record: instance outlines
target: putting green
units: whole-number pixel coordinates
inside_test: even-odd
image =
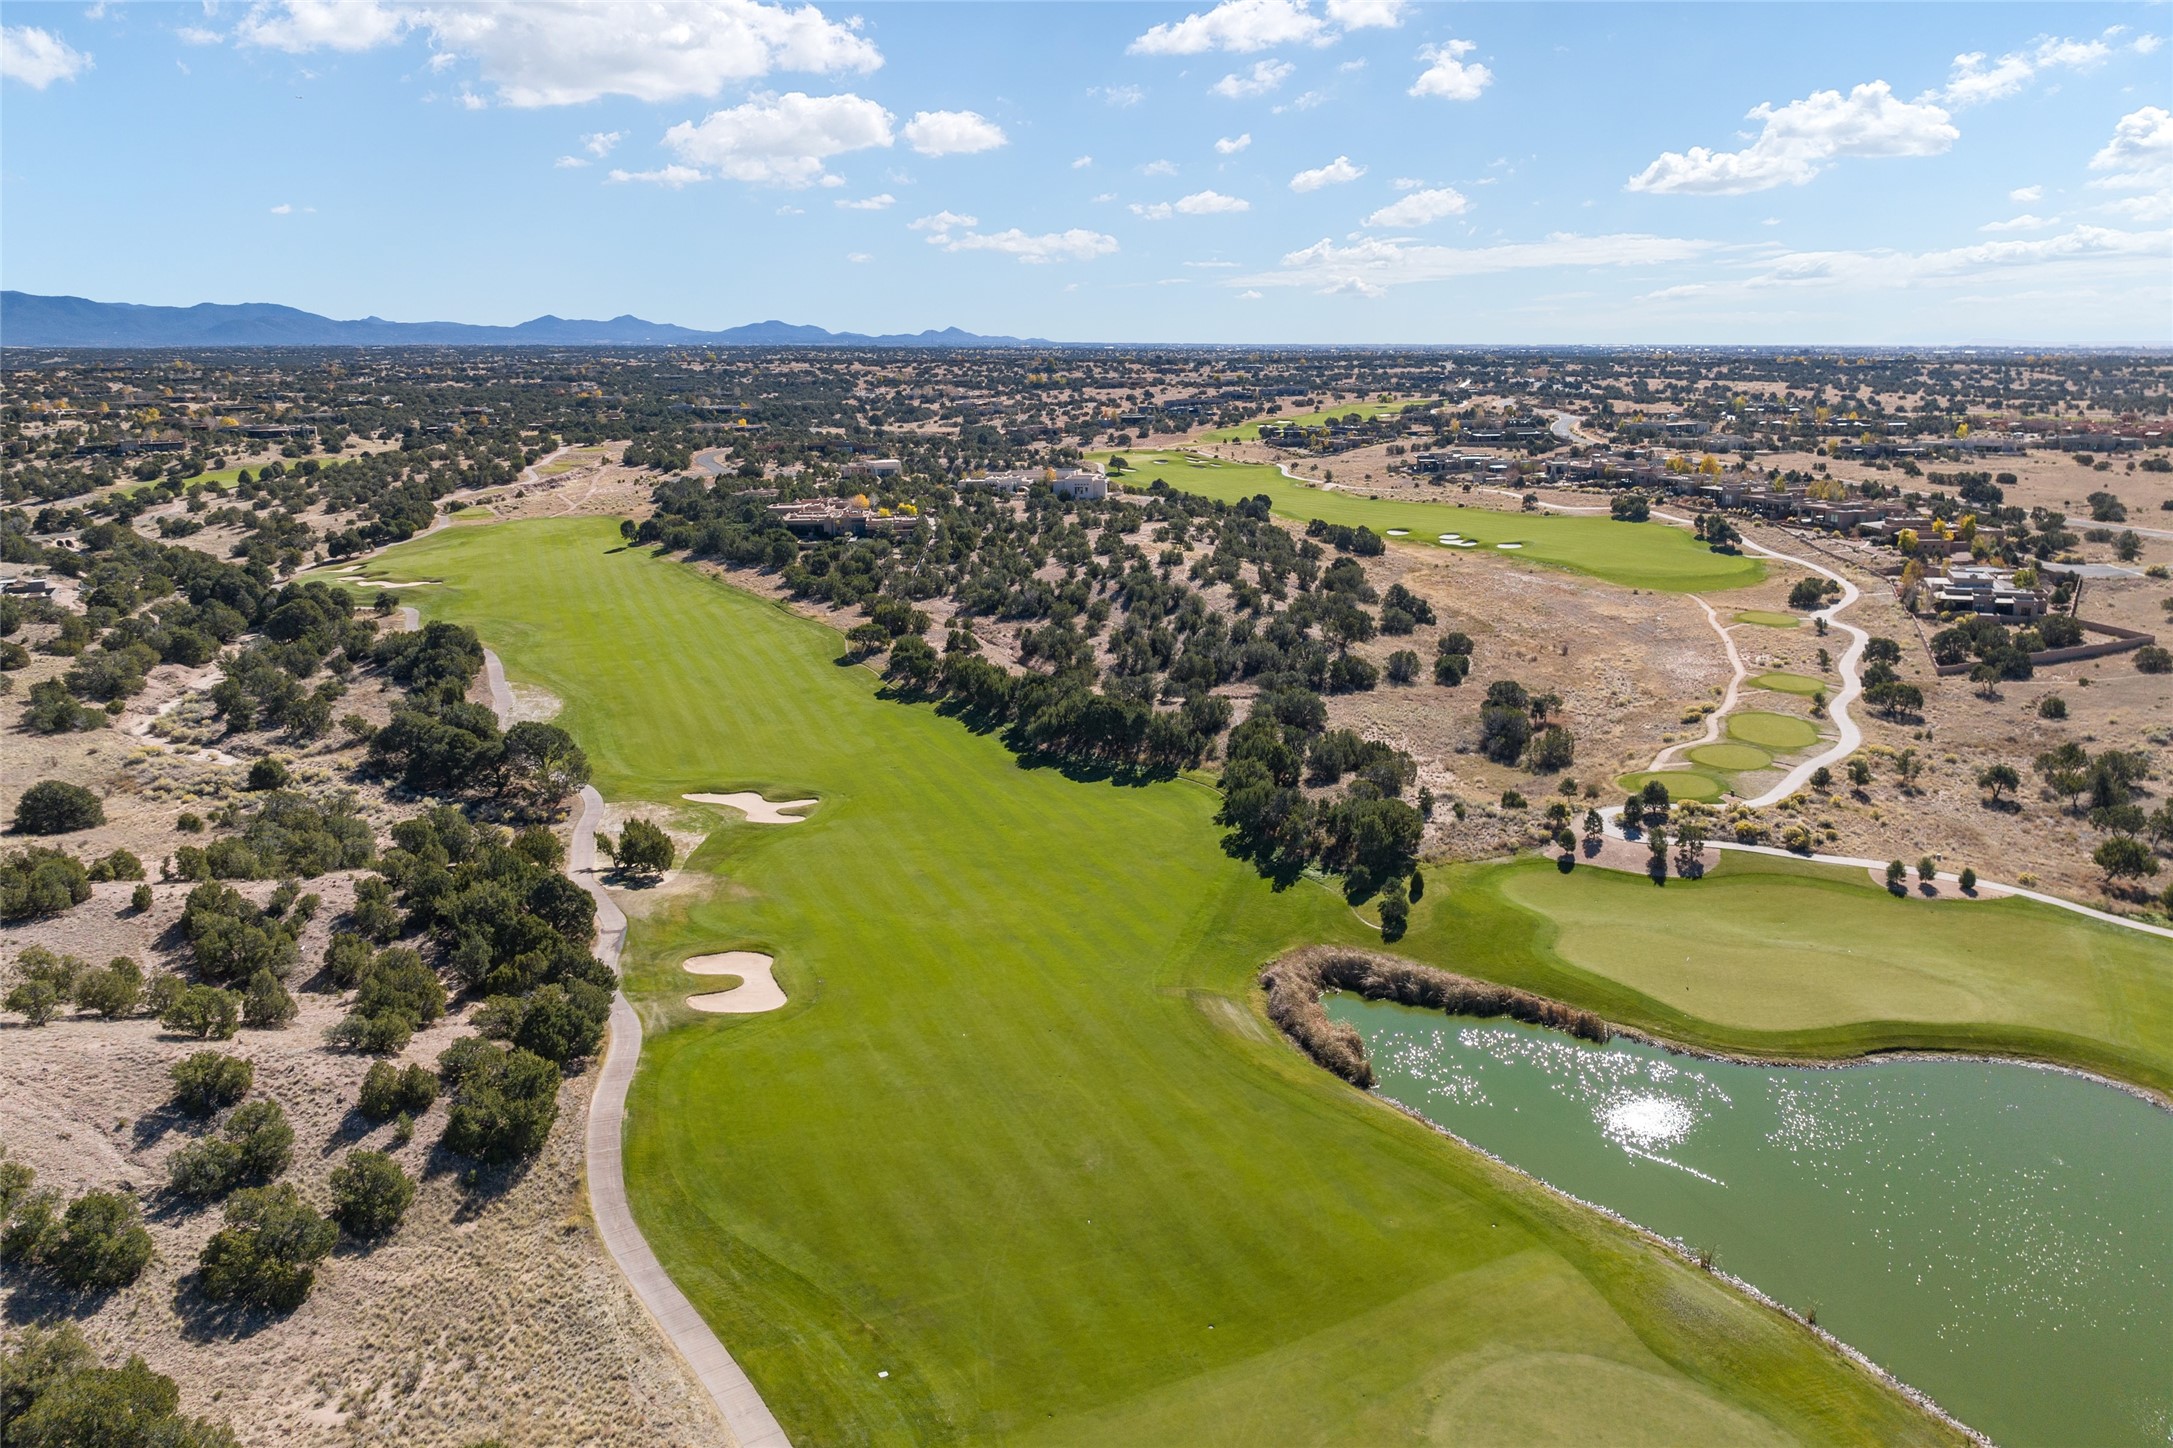
[[[1692,762],[1710,769],[1733,773],[1758,770],[1770,766],[1773,761],[1766,751],[1747,744],[1716,742],[1696,747],[1686,752]]]
[[[1671,800],[1692,800],[1708,802],[1719,798],[1727,789],[1726,783],[1712,774],[1690,769],[1670,769],[1654,772],[1641,772],[1618,777],[1617,785],[1627,792],[1640,791],[1649,781],[1658,780],[1668,789]]]
[[[1807,697],[1826,691],[1829,686],[1827,682],[1815,677],[1784,671],[1772,671],[1751,677],[1746,682],[1753,687]]]
[[[1599,517],[1496,511],[1432,502],[1379,499],[1294,482],[1272,467],[1186,455],[1183,465],[1161,468],[1136,466],[1121,478],[1127,488],[1145,489],[1158,478],[1174,489],[1233,503],[1264,494],[1277,514],[1386,531],[1404,529],[1417,541],[1455,532],[1492,553],[1503,542],[1520,543],[1514,557],[1572,569],[1627,587],[1676,592],[1724,590],[1753,584],[1764,578],[1764,565],[1751,557],[1714,553],[1686,530],[1655,523],[1632,524]],[[1437,543],[1412,543],[1433,550]]]
[[[1795,615],[1774,611],[1753,609],[1736,612],[1734,622],[1773,628],[1794,630],[1801,627],[1803,620]]]
[[[1186,780],[1126,788],[1023,767],[998,742],[929,707],[885,700],[833,631],[621,540],[611,519],[447,529],[386,556],[387,567],[445,581],[417,605],[478,627],[516,679],[554,692],[608,799],[673,802],[684,792],[739,789],[824,802],[789,830],[724,821],[686,863],[686,890],[651,902],[630,933],[626,985],[649,1030],[628,1106],[626,1168],[633,1208],[656,1254],[746,1369],[796,1442],[1377,1442],[1421,1440],[1478,1358],[1507,1380],[1541,1382],[1572,1356],[1611,1363],[1592,1382],[1634,1381],[1656,1438],[1740,1441],[1747,1426],[1803,1441],[1951,1441],[1951,1435],[1804,1331],[1624,1230],[1352,1091],[1292,1051],[1253,1006],[1258,965],[1290,944],[1371,938],[1337,895],[1305,880],[1279,892],[1219,849],[1215,793]],[[683,1007],[685,957],[751,938],[776,943],[789,1006],[758,1018],[701,1017]],[[1488,890],[1432,919],[1429,947],[1491,971],[1496,940],[1531,958],[1529,917]],[[1515,1420],[1519,1438],[1587,1437],[1605,1406],[1567,1390],[1535,1399]]]
[[[1790,715],[1759,711],[1742,711],[1728,715],[1727,730],[1732,737],[1773,751],[1789,751],[1807,747],[1819,739],[1818,731],[1809,721]]]

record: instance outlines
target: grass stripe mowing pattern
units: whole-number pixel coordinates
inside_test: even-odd
[[[752,789],[821,803],[789,830],[727,821],[696,851],[679,883],[635,905],[627,983],[650,1031],[629,1105],[627,1182],[658,1256],[740,1359],[798,1442],[1347,1441],[1468,1438],[1504,1405],[1455,1393],[1477,1374],[1516,1385],[1522,1433],[1584,1433],[1610,1405],[1557,1380],[1562,1363],[1583,1363],[1669,1440],[1912,1441],[1942,1434],[1806,1334],[1620,1230],[1348,1090],[1277,1040],[1250,1002],[1258,963],[1292,943],[1366,937],[1338,897],[1306,881],[1279,894],[1218,850],[1211,792],[1187,781],[1127,788],[1031,769],[935,709],[881,700],[867,671],[842,665],[837,634],[676,563],[621,548],[611,522],[582,519],[445,531],[389,555],[388,568],[446,580],[418,606],[478,626],[517,678],[557,694],[608,798],[671,801],[686,791]],[[1549,969],[1583,979],[1541,947],[1532,917],[1479,876],[1452,872],[1427,896],[1427,948],[1480,972]],[[792,1004],[772,1015],[720,1021],[684,1008],[686,955],[741,945],[772,951]],[[1676,939],[1695,938],[1703,915],[1683,914]]]
[[[1118,479],[1125,487],[1145,489],[1158,476],[1172,488],[1234,503],[1264,493],[1278,515],[1385,531],[1399,527],[1445,556],[1478,551],[1447,548],[1431,541],[1446,533],[1459,533],[1496,557],[1508,556],[1494,546],[1507,541],[1522,544],[1513,556],[1582,572],[1616,584],[1668,592],[1717,591],[1756,584],[1764,577],[1764,564],[1748,556],[1716,554],[1685,530],[1655,523],[1631,524],[1600,517],[1513,513],[1430,502],[1377,499],[1295,483],[1271,466],[1222,462],[1194,455],[1165,453],[1172,465],[1154,468],[1141,462]]]

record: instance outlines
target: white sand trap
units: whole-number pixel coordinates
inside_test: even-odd
[[[788,1000],[772,975],[773,957],[759,952],[737,950],[689,958],[683,964],[683,969],[695,975],[727,975],[740,977],[743,983],[729,990],[689,996],[686,1001],[691,1008],[707,1013],[738,1014],[761,1013],[781,1008]]]
[[[1499,550],[1516,550],[1520,549],[1525,545],[1517,542],[1505,542],[1494,545]]]
[[[1472,548],[1478,546],[1477,540],[1459,540],[1454,546],[1462,548]]]
[[[757,793],[742,792],[729,794],[699,793],[685,794],[681,797],[691,802],[727,806],[744,814],[749,822],[784,825],[804,821],[804,815],[781,813],[786,810],[800,810],[814,806],[819,801],[812,798],[772,803]]]
[[[1386,531],[1386,536],[1393,537],[1404,537],[1409,536],[1409,529],[1391,528]]]
[[[1438,541],[1445,544],[1453,544],[1461,541],[1461,535],[1457,533],[1443,533],[1438,536]]]

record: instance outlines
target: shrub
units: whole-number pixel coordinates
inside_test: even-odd
[[[290,773],[286,765],[277,759],[266,757],[252,762],[247,774],[246,788],[251,791],[268,791],[282,789],[289,781]]]
[[[2068,716],[2068,707],[2064,698],[2056,694],[2046,696],[2039,701],[2036,708],[2037,716],[2050,720],[2065,720]]]
[[[134,1197],[125,1193],[93,1190],[74,1200],[62,1217],[59,1239],[50,1252],[48,1265],[65,1284],[78,1289],[109,1290],[133,1283],[153,1256],[153,1240],[142,1225],[140,1209]]]
[[[1979,878],[1972,867],[1965,866],[1959,873],[1959,888],[1966,893],[1974,892]]]
[[[2138,671],[2147,674],[2165,674],[2173,671],[2173,651],[2158,645],[2146,645],[2136,651],[2134,663]]]
[[[1408,928],[1409,902],[1400,885],[1392,888],[1382,896],[1379,906],[1381,925],[1381,934],[1384,941],[1392,942],[1402,937]]]
[[[216,1302],[234,1301],[280,1311],[290,1311],[307,1298],[314,1281],[314,1267],[336,1246],[338,1228],[306,1204],[292,1184],[238,1191],[224,1209],[228,1225],[213,1235],[204,1248],[199,1261],[199,1285],[207,1297]]]
[[[154,903],[154,894],[149,884],[138,884],[132,892],[130,907],[137,915],[149,911]]]
[[[179,1393],[173,1379],[151,1371],[140,1357],[130,1357],[121,1368],[101,1368],[79,1328],[71,1322],[56,1328],[25,1327],[0,1354],[0,1424],[6,1424],[7,1444],[30,1448],[222,1448],[234,1448],[236,1439],[222,1426],[176,1415]]]
[[[84,972],[74,981],[73,997],[78,1007],[110,1020],[130,1015],[137,1009],[143,990],[143,975],[140,967],[130,956],[115,957],[106,967]]]
[[[293,1020],[298,1011],[296,1002],[283,983],[267,970],[259,970],[242,992],[241,1012],[244,1024],[257,1029],[276,1029],[284,1026]]]
[[[560,1068],[546,1060],[522,1049],[502,1050],[480,1043],[482,1050],[465,1053],[456,1064],[452,1106],[443,1142],[450,1151],[489,1162],[503,1162],[530,1156],[541,1148],[556,1117]]]
[[[190,891],[180,924],[183,935],[190,940],[198,971],[210,983],[251,980],[261,970],[283,979],[297,960],[295,941],[299,928],[274,921],[228,885],[206,881]]]
[[[438,1078],[420,1065],[395,1066],[389,1062],[380,1061],[372,1064],[365,1076],[360,1089],[358,1107],[363,1115],[374,1120],[386,1120],[400,1115],[417,1116],[428,1110],[438,1095]]]
[[[374,954],[368,940],[358,934],[343,932],[333,935],[324,958],[324,970],[334,985],[343,990],[353,988],[370,966]]]
[[[644,820],[630,819],[617,841],[613,854],[614,863],[623,871],[637,875],[660,875],[670,869],[675,859],[675,849],[668,835],[660,828]]]
[[[204,984],[185,987],[160,1016],[161,1023],[177,1033],[204,1039],[228,1039],[236,1033],[240,1018],[240,998],[236,993]]]
[[[169,1160],[170,1181],[176,1192],[201,1199],[222,1196],[244,1183],[269,1181],[284,1171],[291,1159],[294,1135],[283,1109],[275,1101],[263,1100],[244,1103],[233,1112],[217,1136],[204,1137],[177,1150]]]
[[[99,797],[90,790],[74,784],[56,780],[45,780],[31,785],[20,798],[14,813],[14,828],[21,833],[35,835],[54,835],[88,829],[105,823],[105,814]]]
[[[196,1116],[209,1116],[242,1099],[253,1085],[253,1064],[246,1059],[208,1050],[193,1053],[174,1063],[168,1070],[175,1087],[172,1100],[179,1109]]]
[[[1400,685],[1409,685],[1418,678],[1420,662],[1418,653],[1407,649],[1394,651],[1388,658],[1386,672],[1390,682]]]
[[[381,1152],[359,1149],[350,1152],[344,1162],[330,1173],[329,1184],[333,1201],[331,1216],[348,1235],[373,1240],[391,1234],[398,1226],[415,1193],[416,1186],[393,1158]]]
[[[42,1026],[49,1023],[58,1012],[62,1001],[61,993],[50,981],[29,980],[17,984],[0,1004],[4,1004],[5,1008],[22,1015],[30,1026]]]
[[[84,865],[73,857],[49,847],[31,847],[0,860],[0,922],[55,916],[90,898],[91,883]]]
[[[575,980],[564,986],[546,983],[524,997],[495,997],[476,1017],[477,1028],[486,1036],[506,1041],[562,1066],[594,1053],[600,1045],[610,1009],[611,995],[589,981]]]

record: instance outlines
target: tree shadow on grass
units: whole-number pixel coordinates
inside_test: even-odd
[[[262,1307],[244,1303],[214,1301],[202,1290],[200,1272],[191,1271],[180,1278],[174,1289],[173,1306],[183,1340],[193,1342],[242,1341],[285,1319],[293,1311]]]

